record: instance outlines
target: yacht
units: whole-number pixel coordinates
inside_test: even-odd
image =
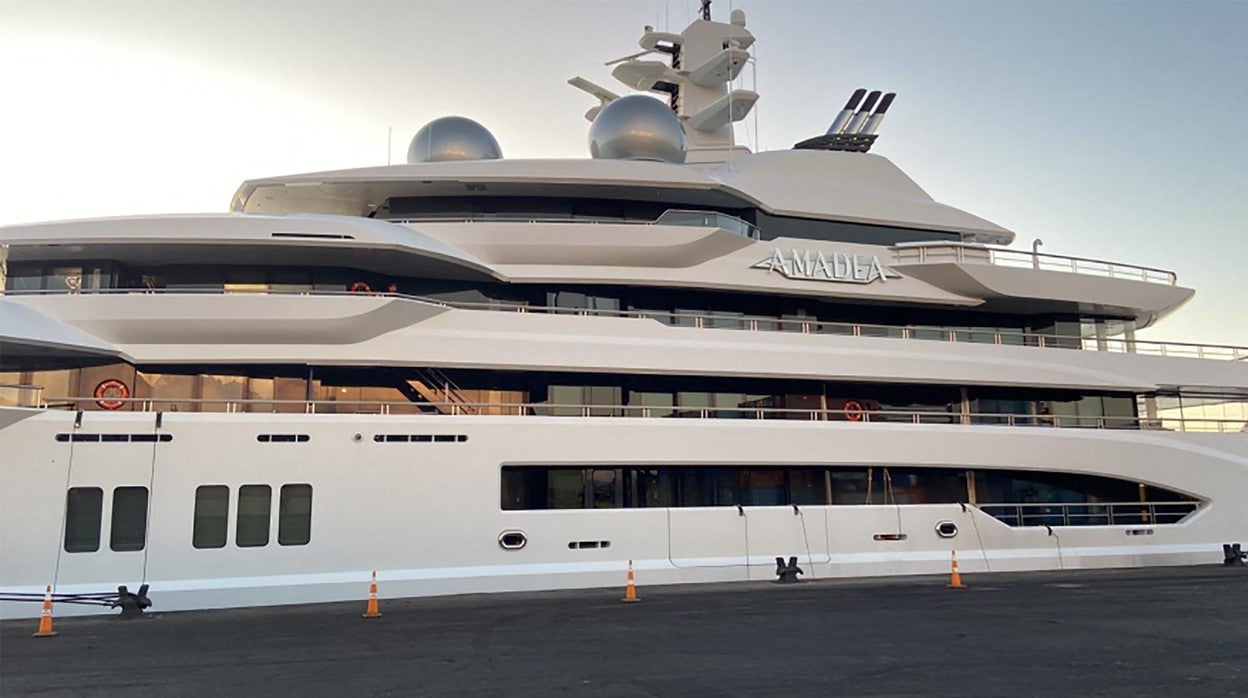
[[[374,571],[383,598],[624,585],[628,568],[642,585],[767,580],[792,557],[806,579],[948,573],[955,553],[962,573],[1222,563],[1224,545],[1248,539],[1248,348],[1151,341],[1137,337],[1194,295],[1168,270],[1014,248],[1015,232],[933,199],[890,160],[871,151],[894,94],[857,89],[826,130],[780,151],[750,152],[732,134],[760,98],[743,80],[755,40],[740,9],[716,22],[706,8],[681,34],[644,28],[638,53],[611,63],[621,94],[578,76],[567,82],[586,93],[590,158],[510,160],[485,126],[463,117],[441,117],[415,133],[404,164],[246,180],[222,214],[80,220],[0,227],[0,556],[0,612],[7,617],[35,616],[48,585],[59,601],[104,599],[119,586],[144,586],[158,611],[363,600]],[[101,606],[61,604],[57,613],[101,613]]]

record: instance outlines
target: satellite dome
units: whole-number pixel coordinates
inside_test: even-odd
[[[629,95],[612,101],[603,107],[593,120],[589,132],[590,153],[593,158],[614,159],[649,160],[683,163],[686,157],[686,135],[678,117],[665,103],[645,95]]]
[[[449,116],[436,119],[423,126],[414,136],[408,149],[407,163],[437,162],[463,160],[489,160],[502,158],[500,146],[489,130],[474,120],[458,116]]]

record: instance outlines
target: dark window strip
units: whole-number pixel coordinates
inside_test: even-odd
[[[57,433],[54,439],[59,442],[90,442],[97,443],[101,442],[108,443],[142,443],[171,442],[174,436],[170,434],[154,434],[150,433],[130,434],[104,434],[82,433]]]
[[[256,436],[258,442],[267,443],[305,443],[310,441],[310,436],[306,434],[260,434]]]
[[[411,434],[376,434],[373,438],[374,442],[383,443],[463,443],[468,440],[468,436],[464,434]]]

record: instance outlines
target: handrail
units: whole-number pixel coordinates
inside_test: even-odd
[[[42,394],[45,388],[41,385],[0,382],[0,396],[6,391],[15,391],[17,395],[12,406],[23,407],[45,407],[42,398]],[[6,400],[0,399],[0,405],[4,405]]]
[[[1034,526],[1145,525],[1178,523],[1200,507],[1200,502],[1186,500],[1180,501],[1044,503],[1031,502],[1023,503],[976,503],[976,508],[1008,525],[1019,527]]]
[[[304,414],[339,414],[339,408],[349,408],[348,413],[389,415],[393,414],[428,415],[423,408],[432,408],[444,416],[596,417],[608,418],[789,419],[858,423],[986,425],[1019,427],[1127,429],[1232,433],[1248,430],[1248,422],[1236,419],[1169,417],[1150,418],[1140,417],[1037,415],[1005,413],[966,413],[935,410],[867,410],[850,413],[842,409],[816,408],[646,406],[635,405],[534,402],[427,402],[368,400],[302,400],[251,398],[204,398],[131,397],[109,398],[110,402],[132,405],[140,412],[177,412],[180,405],[222,405],[227,413],[254,411],[239,408],[250,406],[268,406],[273,413],[281,406],[298,407]],[[46,399],[46,408],[67,410],[94,409],[95,397],[72,396]]]
[[[1130,279],[1173,286],[1177,284],[1177,275],[1173,271],[1096,259],[989,247],[980,244],[935,241],[927,242],[899,243],[893,246],[895,264],[938,262],[943,257],[950,255],[940,253],[951,251],[954,261],[961,263],[985,263],[1003,266],[1019,267],[1099,276],[1118,279]]]
[[[76,292],[57,290],[7,290],[4,294],[17,296],[66,295],[144,295],[148,294],[227,295],[258,295],[389,298],[465,310],[648,319],[670,324],[686,321],[688,327],[711,329],[730,329],[924,340],[1067,349],[1209,359],[1248,360],[1248,347],[1109,337],[1103,338],[1051,334],[1007,329],[981,329],[940,326],[849,323],[748,315],[724,315],[654,310],[610,310],[530,305],[503,301],[496,303],[442,300],[430,297],[392,292],[363,293],[325,290],[262,290],[230,291],[219,288],[142,289],[111,289],[85,289]]]

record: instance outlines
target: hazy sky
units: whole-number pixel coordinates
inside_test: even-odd
[[[680,31],[697,10],[697,0],[589,2],[429,2],[177,0],[158,2],[0,0],[0,224],[93,216],[225,210],[237,185],[247,178],[386,163],[388,128],[393,127],[392,158],[400,163],[411,135],[429,119],[453,113],[475,118],[493,130],[507,157],[586,157],[587,124],[582,115],[595,101],[563,83],[577,74],[624,93],[603,62],[635,52],[643,24]],[[1157,339],[1248,344],[1248,1],[1189,2],[805,2],[716,0],[716,19],[739,7],[756,37],[758,116],[738,129],[739,141],[779,149],[823,131],[852,89],[861,86],[899,92],[874,151],[890,158],[938,200],[970,211],[1017,232],[1016,248],[1043,238],[1043,251],[1172,269],[1198,293],[1194,301],[1147,335]]]

